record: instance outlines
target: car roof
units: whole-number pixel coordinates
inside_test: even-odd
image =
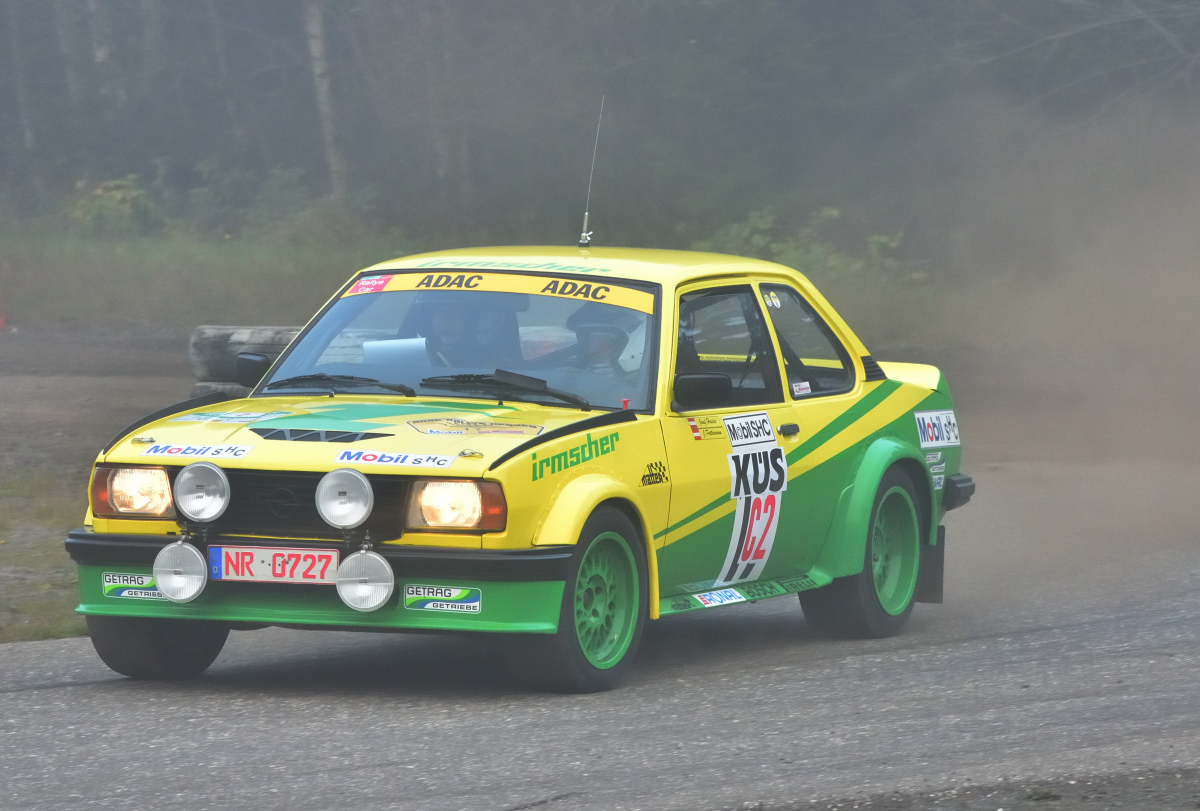
[[[580,248],[549,246],[509,246],[462,249],[425,253],[395,259],[372,266],[371,271],[414,268],[480,270],[520,270],[538,274],[557,275],[568,273],[601,274],[605,276],[657,282],[669,287],[697,279],[728,274],[784,274],[808,281],[794,269],[766,261],[723,254],[668,250],[620,248]]]
[[[402,270],[428,268],[432,270],[513,270],[542,275],[595,274],[600,277],[656,282],[670,290],[693,281],[731,276],[751,275],[784,277],[798,283],[802,290],[823,309],[826,319],[842,336],[854,354],[865,355],[869,352],[850,327],[808,279],[796,270],[773,262],[724,254],[669,250],[622,248],[584,248],[555,246],[504,246],[447,250],[407,256],[374,265],[368,271]]]

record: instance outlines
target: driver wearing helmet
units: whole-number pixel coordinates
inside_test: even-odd
[[[575,331],[579,348],[579,362],[584,369],[593,374],[616,379],[629,377],[629,373],[620,365],[619,361],[630,340],[629,324],[619,323],[624,320],[613,308],[603,305],[587,303],[567,319],[567,326]]]

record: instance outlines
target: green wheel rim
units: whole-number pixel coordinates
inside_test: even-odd
[[[874,518],[870,552],[870,561],[876,595],[883,610],[893,616],[901,614],[908,608],[915,590],[919,560],[919,523],[912,499],[904,488],[897,486],[886,491],[878,506]]]
[[[640,595],[635,557],[627,541],[617,533],[607,532],[598,536],[585,552],[577,573],[574,591],[574,617],[575,631],[580,648],[588,662],[598,669],[610,668],[621,662],[632,641],[636,625],[636,613]]]

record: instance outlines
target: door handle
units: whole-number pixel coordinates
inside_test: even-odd
[[[791,436],[799,433],[799,426],[794,423],[788,423],[778,426],[778,433],[782,436]]]

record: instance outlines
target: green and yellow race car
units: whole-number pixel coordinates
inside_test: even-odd
[[[430,253],[387,262],[359,272],[330,300],[277,359],[246,353],[236,359],[247,398],[211,394],[165,409],[127,428],[100,453],[93,470],[86,523],[65,541],[79,572],[81,603],[94,647],[111,669],[136,678],[183,678],[201,673],[218,656],[230,629],[265,627],[505,633],[523,677],[546,688],[587,691],[613,687],[628,670],[647,620],[797,592],[808,623],[831,636],[884,637],[902,629],[916,601],[941,602],[945,539],[940,517],[970,500],[975,484],[960,472],[960,435],[947,382],[936,367],[877,361],[804,276],[781,265],[729,256],[671,251],[519,247]]]

